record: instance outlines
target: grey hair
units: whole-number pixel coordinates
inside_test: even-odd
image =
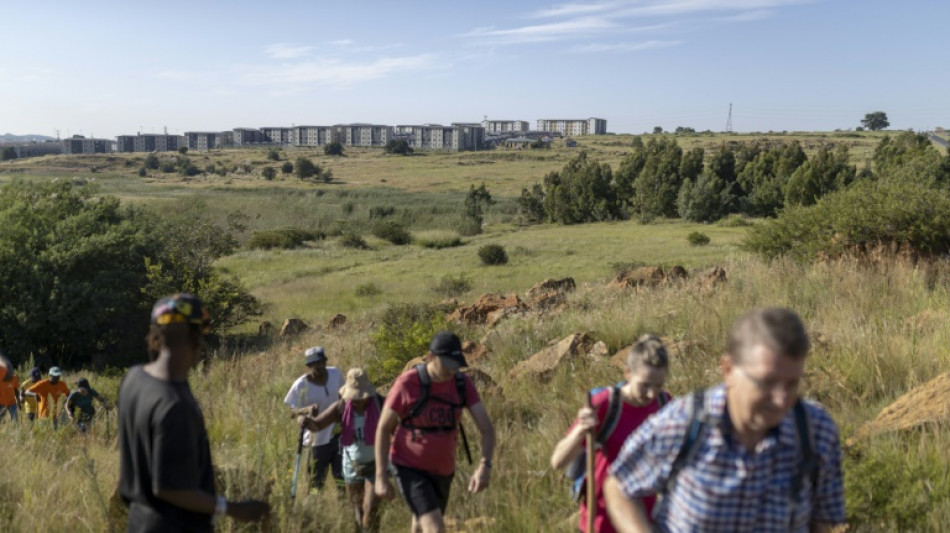
[[[734,324],[727,340],[726,353],[736,362],[740,362],[748,350],[760,345],[764,345],[778,354],[796,359],[800,359],[806,357],[810,348],[810,342],[804,324],[798,314],[791,309],[774,307],[756,309],[742,316]]]
[[[631,348],[626,360],[626,366],[628,370],[633,370],[642,365],[659,369],[666,369],[669,365],[669,357],[666,349],[660,338],[652,334],[643,334]]]

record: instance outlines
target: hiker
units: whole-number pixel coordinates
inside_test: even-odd
[[[575,472],[569,472],[572,481],[583,474],[586,436],[594,434],[597,445],[594,466],[594,476],[596,503],[594,507],[594,532],[615,532],[607,514],[602,489],[609,465],[617,456],[627,437],[649,417],[658,411],[670,398],[669,392],[662,390],[668,373],[669,359],[667,351],[659,338],[653,335],[642,335],[629,351],[623,373],[624,381],[614,386],[600,390],[590,398],[591,405],[582,407],[566,436],[559,441],[552,454],[550,462],[553,469],[560,470],[573,465]],[[579,530],[586,532],[588,527],[589,503],[583,500],[584,491],[580,490],[581,483],[576,483],[581,497]],[[648,517],[655,501],[655,495],[643,498]]]
[[[347,373],[345,383],[340,390],[340,399],[314,418],[304,415],[298,416],[298,423],[309,430],[318,431],[335,423],[341,424],[340,444],[342,448],[342,469],[347,493],[354,510],[358,530],[365,532],[374,532],[379,530],[378,516],[376,510],[378,500],[374,493],[375,456],[374,449],[376,426],[379,420],[383,398],[377,394],[362,368],[352,368]]]
[[[181,293],[161,298],[153,307],[147,340],[150,363],[134,366],[125,375],[120,386],[118,402],[118,436],[120,456],[119,494],[129,508],[126,532],[159,532],[170,531],[213,532],[213,521],[227,515],[242,521],[258,521],[269,513],[269,504],[261,501],[228,502],[222,494],[216,494],[210,447],[202,413],[187,380],[189,370],[197,365],[204,342],[203,337],[210,329],[209,313],[201,302],[191,294]]]
[[[388,393],[375,435],[375,454],[376,460],[375,493],[383,499],[393,498],[393,489],[387,475],[391,462],[397,486],[413,514],[412,532],[444,532],[444,515],[456,466],[455,457],[463,408],[468,410],[481,434],[482,457],[468,484],[469,493],[478,493],[489,486],[495,442],[495,432],[487,412],[470,377],[458,371],[467,365],[458,336],[448,331],[441,331],[432,338],[425,362],[398,376]]]
[[[284,403],[290,407],[292,416],[296,418],[301,414],[316,416],[327,409],[339,399],[339,391],[343,384],[343,377],[338,368],[327,366],[327,357],[323,347],[317,346],[305,350],[305,363],[309,371],[295,380],[284,399]],[[328,468],[339,485],[343,482],[342,464],[339,446],[339,434],[335,434],[333,427],[329,426],[317,431],[305,430],[303,443],[311,447],[314,464],[310,467],[311,489],[318,490],[324,486]]]
[[[70,391],[67,385],[61,379],[61,368],[54,366],[48,371],[49,379],[42,380],[30,386],[24,394],[24,396],[36,398],[38,402],[38,408],[37,419],[42,419],[52,418],[54,428],[58,428],[58,415],[57,411],[59,399],[68,395]]]
[[[21,401],[20,392],[20,384],[14,368],[6,357],[0,354],[0,421],[4,420],[7,413],[9,413],[12,423],[18,422],[18,408]]]
[[[666,531],[799,532],[831,531],[834,525],[845,523],[845,511],[838,430],[829,414],[818,404],[798,397],[810,343],[803,323],[795,312],[784,308],[757,309],[739,318],[732,327],[720,364],[723,383],[676,400],[648,420],[630,436],[612,465],[604,489],[608,512],[616,530],[626,532]],[[655,524],[652,528],[640,499],[651,494],[663,494],[654,510]]]
[[[70,393],[66,401],[66,414],[70,422],[74,424],[84,433],[91,422],[95,414],[95,408],[93,404],[94,399],[99,401],[105,409],[109,409],[109,403],[94,389],[90,385],[89,381],[85,378],[80,378],[76,383],[77,389]],[[79,411],[78,417],[73,413],[77,408]]]
[[[29,379],[22,384],[21,389],[22,409],[28,420],[32,423],[34,422],[38,409],[37,401],[35,396],[30,396],[26,395],[26,391],[33,385],[37,383],[43,378],[40,370],[38,367],[34,367],[30,370]]]

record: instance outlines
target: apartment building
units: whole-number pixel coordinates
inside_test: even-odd
[[[263,127],[259,129],[262,132],[263,142],[272,144],[283,145],[295,145],[294,127]]]
[[[80,154],[109,153],[113,151],[115,142],[110,139],[106,139],[86,138],[75,134],[73,137],[60,141],[62,146],[62,153],[67,154]]]
[[[265,142],[263,133],[259,129],[251,128],[236,128],[232,130],[233,146],[248,146],[259,145]]]
[[[333,126],[295,126],[293,129],[293,135],[296,146],[324,146],[338,139]]]
[[[337,125],[334,127],[338,135],[338,140],[346,146],[363,147],[385,146],[393,138],[395,131],[392,126],[356,123],[355,124]]]
[[[224,132],[184,132],[185,144],[189,150],[204,151],[226,147],[233,146],[233,132],[228,131]]]
[[[433,124],[428,124],[421,126],[413,126],[411,143],[414,148],[454,151],[477,150],[484,141],[485,131],[481,125],[459,125],[445,126]]]
[[[179,147],[184,146],[184,140],[183,136],[163,134],[139,134],[135,135],[121,135],[116,137],[116,152],[144,152],[167,151],[177,151]]]
[[[529,131],[529,121],[511,120],[484,120],[481,124],[487,133],[525,132]]]
[[[55,155],[62,154],[64,149],[62,141],[49,141],[11,142],[0,142],[0,149],[8,147],[12,147],[17,158],[36,157],[46,155]]]
[[[587,119],[537,119],[537,130],[541,131],[559,133],[566,136],[591,135],[601,135],[606,134],[606,119],[591,118]]]

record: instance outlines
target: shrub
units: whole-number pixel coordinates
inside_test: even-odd
[[[197,175],[201,173],[201,170],[194,164],[189,163],[182,166],[179,171],[180,175],[189,177]]]
[[[210,174],[216,173],[215,172],[216,168],[214,164],[210,163],[206,165],[205,169],[205,173]]]
[[[376,223],[373,227],[372,232],[374,236],[396,245],[405,245],[410,243],[412,239],[411,233],[401,225],[392,221]]]
[[[291,249],[299,247],[307,240],[315,240],[325,238],[325,235],[321,232],[314,232],[292,227],[269,230],[262,230],[253,232],[246,246],[251,249],[262,249],[266,250],[275,249]]]
[[[369,209],[369,219],[380,219],[387,218],[391,216],[395,213],[395,207],[391,206],[375,206]]]
[[[188,148],[186,146],[182,146],[178,148],[178,152],[181,154],[185,154],[188,152]]]
[[[478,255],[484,265],[500,265],[505,264],[509,261],[505,250],[501,245],[495,244],[488,244],[481,247],[478,251]]]
[[[280,157],[278,150],[274,149],[269,149],[266,156],[267,159],[273,161],[279,161]]]
[[[160,163],[159,158],[154,154],[150,154],[144,158],[144,167],[151,169],[159,169]]]
[[[438,249],[450,248],[460,246],[464,244],[461,238],[457,236],[434,236],[436,237],[416,238],[415,242],[419,245],[425,248]]]
[[[313,161],[305,157],[298,157],[294,164],[294,170],[297,178],[303,180],[319,175],[321,169],[320,169],[319,165],[314,164]]]
[[[276,176],[276,168],[267,166],[262,171],[262,175],[267,181],[273,180]]]
[[[342,204],[341,207],[342,212],[347,215],[351,215],[354,212],[356,205],[353,201],[347,201]]]
[[[480,234],[482,231],[481,223],[477,220],[467,217],[462,217],[457,224],[457,231],[459,235],[466,236],[472,236]]]
[[[413,149],[411,148],[406,140],[390,140],[385,147],[385,152],[390,154],[409,155],[413,154]]]
[[[370,338],[375,348],[376,353],[367,366],[369,374],[375,383],[385,383],[395,379],[409,360],[426,354],[430,342],[435,333],[446,328],[445,316],[438,308],[422,304],[400,304],[387,307],[383,312],[379,320],[381,326],[370,334]]]
[[[345,247],[360,249],[366,249],[369,247],[363,237],[355,233],[347,232],[340,237],[340,244]]]
[[[709,244],[710,238],[706,234],[699,232],[694,231],[690,233],[687,237],[688,242],[692,246],[703,246]]]
[[[160,167],[160,171],[164,173],[174,173],[176,170],[175,164],[171,162],[163,162]]]
[[[443,276],[439,282],[432,287],[432,292],[440,296],[447,298],[457,297],[471,290],[472,286],[471,280],[462,273],[455,277],[449,275]]]
[[[342,144],[338,141],[334,141],[325,145],[324,150],[324,154],[330,156],[340,156],[344,155],[344,148]]]
[[[382,293],[382,291],[376,284],[372,282],[361,284],[356,287],[355,292],[356,295],[362,297],[369,297],[378,295]]]
[[[141,167],[138,171],[138,176],[143,177],[147,176],[147,170],[145,167]]]
[[[293,173],[294,169],[294,165],[293,163],[289,161],[285,161],[281,166],[281,171],[285,174],[289,174]]]
[[[734,213],[718,221],[717,225],[725,227],[747,227],[753,224],[742,215],[737,213]]]

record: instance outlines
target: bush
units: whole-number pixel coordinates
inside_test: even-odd
[[[356,295],[362,297],[369,297],[378,295],[382,293],[382,291],[376,284],[372,282],[361,284],[356,287],[355,292]]]
[[[340,237],[340,244],[345,247],[349,248],[364,249],[368,249],[368,246],[363,237],[355,233],[347,232]]]
[[[488,244],[481,247],[478,251],[478,255],[484,265],[502,265],[507,263],[508,259],[506,251],[501,245],[495,244]]]
[[[373,235],[396,245],[405,245],[410,243],[412,239],[411,233],[398,223],[391,221],[376,223],[372,230]]]
[[[278,150],[274,149],[269,149],[266,156],[267,159],[273,161],[279,161],[280,157]]]
[[[860,181],[845,190],[832,193],[819,199],[815,205],[807,207],[795,206],[787,208],[779,218],[754,225],[743,244],[744,248],[769,259],[784,255],[806,261],[821,257],[838,257],[844,254],[870,252],[883,246],[895,248],[906,247],[925,256],[937,256],[950,253],[950,191],[915,182],[895,182],[883,181]]]
[[[145,167],[141,167],[138,171],[138,176],[143,177],[147,176],[147,170]]]
[[[391,216],[395,213],[395,207],[391,206],[375,206],[369,209],[369,219],[380,219],[387,218]]]
[[[457,231],[459,235],[466,236],[472,236],[480,234],[482,231],[481,223],[477,220],[467,217],[462,217],[457,224]]]
[[[178,152],[183,155],[187,153],[188,152],[188,148],[186,146],[182,146],[178,148]]]
[[[262,175],[265,179],[269,181],[275,179],[276,175],[276,168],[268,166],[262,169]]]
[[[286,174],[290,174],[293,173],[294,169],[294,165],[291,161],[287,161],[282,164],[280,168],[281,168],[282,173]]]
[[[441,249],[460,246],[464,244],[461,238],[457,236],[445,236],[442,237],[417,238],[416,243],[424,248]]]
[[[709,244],[710,238],[706,234],[699,232],[694,232],[690,233],[687,237],[688,242],[692,246],[703,246]]]
[[[330,156],[340,156],[344,155],[344,148],[342,144],[338,141],[334,141],[324,146],[324,154]]]
[[[746,219],[743,215],[735,213],[728,216],[718,221],[717,225],[724,227],[747,227],[752,225],[752,222]]]
[[[163,162],[160,167],[160,171],[164,173],[172,173],[176,172],[176,168],[174,163],[170,162]]]
[[[385,383],[395,379],[409,360],[426,354],[430,341],[436,332],[447,329],[443,313],[436,307],[423,304],[402,304],[389,306],[382,314],[379,320],[381,325],[369,335],[377,353],[368,363],[368,372],[374,382]]]
[[[440,281],[432,287],[432,292],[440,296],[447,298],[452,298],[457,297],[471,290],[472,286],[471,280],[463,274],[459,274],[458,276],[454,277],[447,275],[442,277]]]
[[[144,158],[144,167],[151,169],[159,169],[160,163],[159,158],[154,154],[150,154]]]
[[[251,249],[262,249],[266,250],[275,249],[291,249],[299,247],[306,241],[311,240],[316,240],[325,238],[324,233],[317,231],[309,231],[297,228],[290,227],[270,230],[263,230],[253,232],[246,246]]]
[[[413,153],[413,149],[409,145],[409,143],[405,140],[390,140],[385,147],[385,152],[389,154],[410,155]]]

